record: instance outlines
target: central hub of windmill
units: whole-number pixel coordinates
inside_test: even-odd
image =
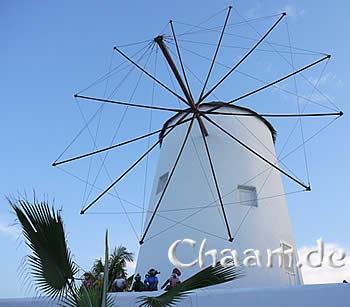
[[[179,59],[184,78],[185,78],[185,83],[179,72],[175,63],[172,58],[164,41],[164,35],[160,35],[156,37],[155,36],[154,40],[158,45],[162,52],[176,79],[180,86],[182,91],[186,98],[184,102],[190,107],[190,111],[192,111],[197,119],[202,131],[205,136],[208,136],[208,132],[200,116],[198,108],[199,102],[195,103],[190,90],[186,76],[184,70],[183,64],[181,58]]]

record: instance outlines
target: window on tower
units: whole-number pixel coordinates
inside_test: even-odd
[[[167,172],[165,173],[159,177],[156,193],[157,194],[163,191],[164,188],[166,184],[168,178],[169,172]]]
[[[238,196],[239,204],[241,205],[257,207],[258,206],[257,201],[257,192],[255,187],[251,186],[239,185],[238,188]]]

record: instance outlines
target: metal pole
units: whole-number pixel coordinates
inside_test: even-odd
[[[83,99],[96,101],[99,102],[103,102],[108,103],[121,105],[134,107],[148,109],[164,111],[177,112],[181,111],[181,109],[171,108],[160,107],[158,106],[140,105],[138,104],[125,102],[112,100],[99,98],[87,96],[83,96],[78,94],[75,94],[74,97]]]
[[[198,101],[201,101],[203,95],[207,85],[211,73],[220,47],[227,24],[229,17],[231,12],[232,6],[229,6],[229,8],[227,14],[222,31],[214,54],[209,70],[205,81],[201,92]]]
[[[233,239],[231,232],[230,227],[226,214],[222,198],[219,186],[216,175],[213,162],[210,154],[209,147],[205,136],[202,132],[202,135],[205,147],[209,162],[211,170],[215,185],[217,193],[219,198],[220,204],[223,214],[224,219],[228,234],[229,238],[228,240],[232,243]]]
[[[252,153],[271,166],[289,178],[293,181],[302,186],[307,191],[311,191],[311,187],[306,185],[283,170],[268,160],[260,154],[250,147],[234,136],[219,125],[214,121],[207,116],[203,114],[204,117],[215,126],[220,130],[222,131],[238,143]]]
[[[143,154],[121,175],[113,182],[96,198],[87,206],[81,210],[80,214],[83,214],[90,208],[110,190],[123,178],[137,165],[162,141],[162,139],[160,139],[156,142]],[[168,131],[164,134],[163,138],[169,134],[176,126],[174,126]],[[187,113],[181,117],[178,121],[177,124],[181,121],[186,117],[188,113]]]
[[[238,101],[254,94],[283,81],[291,77],[292,76],[297,74],[325,60],[330,58],[332,56],[330,55],[326,55],[326,56],[320,59],[293,72],[283,77],[265,85],[257,89],[243,95],[228,102],[226,102],[222,105],[218,106],[216,106],[208,110],[207,112],[211,112],[220,108],[226,105],[228,105]]]
[[[163,53],[164,56],[175,76],[175,77],[179,84],[187,100],[186,104],[190,106],[194,113],[200,125],[201,129],[207,137],[208,133],[206,129],[202,120],[198,114],[198,110],[196,105],[190,93],[182,79],[178,70],[165,44],[162,35],[159,36],[157,36],[154,40],[158,45]]]
[[[170,170],[169,176],[166,183],[161,195],[156,205],[151,217],[139,242],[141,246],[142,245],[152,223],[161,203],[169,184],[172,177],[175,171],[181,156],[186,144],[192,128],[195,116],[195,114],[193,114],[189,128],[188,128],[183,142],[176,159],[171,171]]]
[[[129,57],[126,54],[116,47],[114,47],[114,51],[115,50],[129,61],[142,71],[153,80],[167,90],[174,95],[179,99],[184,102],[187,103],[187,101],[182,97],[172,90],[167,86],[143,68],[133,60]]]
[[[119,147],[126,145],[145,138],[149,137],[162,131],[163,131],[163,128],[162,128],[135,138],[127,140],[123,142],[116,144],[87,153],[64,160],[52,163],[52,166],[56,166],[70,162],[84,158],[90,156],[103,152]],[[172,125],[170,125],[164,128],[165,130],[170,129],[173,127],[180,125],[189,121],[191,119],[186,119],[182,121]]]
[[[235,66],[231,69],[230,70],[227,74],[203,96],[202,97],[198,102],[198,104],[200,103],[214,91],[230,74],[247,58],[260,44],[272,31],[283,18],[285,15],[286,17],[286,13],[282,13],[282,14],[280,17],[274,24],[259,40],[250,50]]]

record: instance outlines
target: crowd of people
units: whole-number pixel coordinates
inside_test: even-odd
[[[143,283],[142,280],[141,276],[138,272],[134,277],[134,281],[130,290],[131,291],[137,292],[148,291],[157,291],[159,282],[157,275],[161,273],[152,268],[148,272],[145,276]],[[179,277],[181,276],[181,272],[178,268],[174,268],[171,275],[165,282],[161,287],[161,289],[169,290],[175,287],[181,282]]]
[[[135,276],[131,287],[128,290],[128,283],[126,277],[122,273],[118,273],[116,277],[112,283],[111,288],[112,292],[122,292],[127,291],[134,292],[153,291],[157,291],[159,282],[157,275],[161,273],[156,270],[152,268],[147,272],[143,282],[141,276],[138,272]],[[103,283],[104,276],[103,272],[99,274],[95,280],[93,275],[89,272],[85,272],[82,284],[86,289],[91,289],[95,287],[101,288]],[[164,283],[161,287],[161,289],[169,290],[177,286],[181,282],[179,277],[181,276],[181,271],[177,268],[173,268],[171,275]]]

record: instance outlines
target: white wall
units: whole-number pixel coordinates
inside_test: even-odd
[[[309,285],[293,287],[254,289],[224,289],[219,290],[205,289],[196,291],[180,302],[177,306],[205,307],[220,306],[268,307],[312,307],[349,306],[349,300],[350,288],[349,284],[331,284],[327,285]],[[117,293],[111,294],[115,300],[116,306],[121,307],[134,307],[139,306],[139,297],[143,295],[158,295],[161,293],[155,292],[141,293]],[[51,305],[46,301],[42,301],[35,299],[0,299],[0,306],[2,307],[57,306]]]

